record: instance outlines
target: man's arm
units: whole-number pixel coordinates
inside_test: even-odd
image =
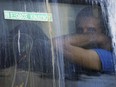
[[[111,49],[110,47],[111,45],[110,38],[106,37],[108,36],[102,35],[98,35],[98,36],[91,34],[87,35],[89,34],[83,34],[79,35],[73,35],[60,37],[56,39],[53,39],[53,42],[55,50],[60,51],[60,48],[61,50],[63,46],[63,49],[64,55],[67,59],[68,58],[74,61],[78,64],[84,67],[95,70],[99,71],[103,69],[101,68],[102,66],[100,58],[96,51],[82,48],[82,46],[90,44],[94,42],[101,45],[101,48],[104,49],[110,50]],[[56,43],[60,41],[62,43]]]
[[[68,44],[66,44],[64,48],[64,55],[65,57],[70,59],[74,61],[76,63],[82,66],[83,67],[93,70],[100,71],[107,73],[113,73],[114,71],[114,67],[113,56],[111,52],[103,49],[93,49],[91,50],[85,49],[78,47],[72,46]]]
[[[60,51],[59,52],[63,49],[63,53],[65,57],[70,59],[80,65],[87,68],[100,71],[101,69],[101,63],[99,57],[95,51],[91,50],[84,49],[80,47],[74,46],[69,43],[66,42],[68,41],[62,41],[61,38],[57,38],[57,40],[53,40],[53,44],[56,51]],[[62,43],[57,43],[57,41],[60,41]]]
[[[93,34],[89,33],[87,34],[82,34],[76,35],[78,34],[74,35],[65,35],[60,37],[54,38],[54,40],[63,42],[64,43],[68,43],[74,46],[83,47],[83,48],[86,47],[89,49],[89,47],[87,46],[94,44],[92,43],[99,45],[100,47],[100,48],[108,50],[111,50],[112,49],[111,45],[111,41],[110,37],[107,36],[103,34],[95,34],[97,33]]]
[[[67,47],[66,44],[63,50],[64,54],[65,57],[70,59],[74,61],[76,63],[82,66],[83,67],[94,70],[99,71],[101,70],[101,62],[97,53],[93,50],[89,50],[78,47],[77,47],[67,44]]]
[[[94,33],[96,34],[85,34],[75,35],[71,37],[70,38],[70,44],[74,46],[84,47],[82,46],[86,47],[87,45],[91,45],[92,43],[96,44],[100,46],[100,48],[108,50],[111,50],[112,49],[111,45],[111,41],[110,37],[107,36],[103,34],[98,34]],[[94,47],[93,46],[93,48],[94,48]]]

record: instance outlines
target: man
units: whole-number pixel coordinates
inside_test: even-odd
[[[106,28],[104,28],[104,26],[103,22],[101,18],[101,14],[97,15],[96,16],[95,10],[98,10],[99,12],[98,8],[91,7],[87,7],[83,9],[79,13],[76,18],[76,27],[77,31],[76,34],[71,35],[67,35],[63,37],[60,37],[54,40],[54,46],[56,43],[57,39],[62,41],[61,42],[63,43],[63,50],[65,58],[66,58],[74,63],[74,64],[69,65],[67,66],[69,70],[74,70],[70,68],[74,67],[75,69],[75,71],[69,74],[75,74],[71,77],[74,78],[78,79],[75,86],[75,83],[68,83],[67,81],[66,87],[72,87],[74,84],[74,87],[108,87],[109,85],[114,84],[114,85],[111,86],[113,87],[115,86],[115,76],[113,75],[114,71],[114,66],[112,50],[111,44],[111,40],[109,36],[107,35]],[[58,47],[58,46],[54,48],[58,51],[60,51]],[[59,44],[59,48],[61,44]],[[75,75],[76,74],[78,75]]]
[[[89,7],[85,8],[77,15],[76,20],[76,29],[77,31],[75,35],[69,35],[55,39],[54,40],[54,45],[57,43],[55,43],[57,39],[61,40],[63,43],[63,50],[65,57],[70,59],[76,63],[77,64],[83,67],[88,69],[97,71],[101,72],[110,73],[114,72],[114,69],[113,56],[111,52],[111,41],[110,37],[107,36],[105,32],[106,31],[104,27],[103,22],[101,18],[101,15],[99,9],[97,8],[92,7]],[[57,49],[59,48],[61,44],[58,44],[60,45],[54,48]],[[95,11],[99,11],[99,12],[95,12]]]

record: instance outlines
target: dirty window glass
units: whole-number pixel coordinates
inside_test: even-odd
[[[113,6],[115,7],[115,2],[112,0],[110,2],[103,0],[9,0],[1,0],[0,3],[0,48],[1,46],[0,53],[0,83],[1,87],[95,87],[115,87],[116,85],[115,80],[116,82],[115,73],[115,28],[114,30],[115,24],[115,16],[112,12],[114,11]]]

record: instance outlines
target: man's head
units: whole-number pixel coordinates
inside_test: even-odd
[[[95,7],[89,6],[91,7],[87,7],[81,10],[78,14],[76,18],[76,22],[75,20],[76,24],[75,22],[76,26],[76,33],[80,34],[89,33],[105,33],[106,30],[105,29],[102,16],[101,11],[99,7]]]

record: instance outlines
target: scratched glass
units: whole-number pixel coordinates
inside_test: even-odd
[[[116,53],[116,31],[115,27],[116,15],[115,11],[116,1],[114,0],[54,0],[0,0],[0,87],[116,87],[116,82],[115,84],[116,78],[115,74],[116,68],[116,64],[115,66],[116,61],[115,57]]]

